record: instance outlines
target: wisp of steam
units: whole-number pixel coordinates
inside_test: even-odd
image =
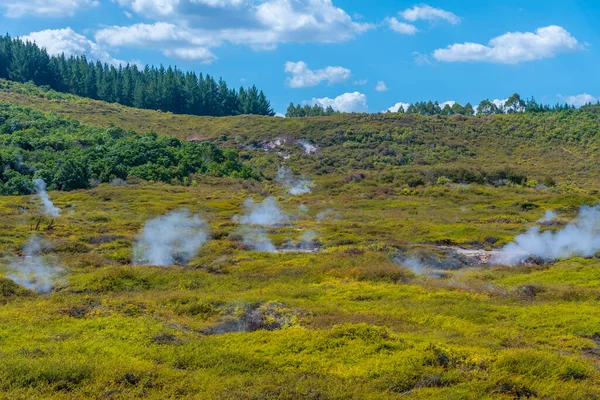
[[[421,275],[425,273],[427,268],[421,261],[415,258],[408,258],[402,262],[402,265],[407,268],[411,270],[414,274],[419,275]]]
[[[536,258],[545,261],[554,261],[560,259],[565,259],[576,256],[593,257],[600,249],[600,205],[592,207],[586,206],[582,207],[577,218],[562,229],[555,232],[550,231],[542,232],[539,226],[531,228],[527,232],[516,237],[513,242],[505,246],[496,257],[492,258],[492,263],[503,265],[515,265],[525,262],[529,259]]]
[[[50,199],[48,194],[46,191],[46,182],[42,179],[35,179],[33,182],[36,188],[36,191],[39,196],[43,206],[44,210],[44,214],[48,216],[53,218],[58,217],[60,213],[60,209],[55,206]]]
[[[557,218],[557,213],[552,210],[547,210],[544,217],[536,222],[539,223],[543,223],[541,224],[549,223],[553,221]]]
[[[190,258],[197,254],[198,250],[209,239],[209,231],[208,224],[198,215],[192,215],[188,209],[182,209],[147,221],[142,231],[138,236],[135,242],[133,253],[134,264],[141,265],[167,266],[187,263]]]
[[[305,140],[302,139],[297,142],[303,147],[305,154],[312,154],[316,153],[318,149],[316,146]]]
[[[10,263],[10,273],[7,278],[28,289],[41,293],[47,293],[51,291],[60,275],[65,270],[60,266],[47,262],[42,255],[42,245],[38,237],[32,236],[23,248],[24,256]]]
[[[255,203],[252,198],[247,199],[244,205],[246,212],[244,215],[235,215],[232,221],[245,225],[241,230],[244,245],[256,251],[269,252],[276,252],[277,250],[275,246],[266,234],[264,227],[271,227],[284,224],[289,222],[289,218],[280,208],[275,197],[269,197],[260,203]]]
[[[234,221],[242,224],[266,226],[274,226],[284,224],[289,221],[289,217],[280,209],[276,199],[273,197],[269,197],[261,203],[255,203],[252,198],[247,199],[244,205],[247,214],[241,216],[235,215],[233,219]]]
[[[311,230],[308,230],[303,232],[301,240],[298,246],[299,249],[305,251],[312,250],[315,248],[316,244],[316,240],[317,236],[315,232]]]
[[[263,252],[274,253],[278,251],[275,246],[266,234],[263,228],[255,226],[249,226],[242,229],[243,242],[244,246],[256,251]]]
[[[303,177],[299,178],[295,178],[292,173],[290,169],[285,166],[281,166],[278,170],[276,178],[281,183],[289,188],[288,193],[292,195],[299,195],[309,193],[312,191],[313,182]]]

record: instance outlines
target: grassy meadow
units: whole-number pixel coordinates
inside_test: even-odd
[[[169,134],[184,139],[210,139],[221,146],[237,148],[242,159],[266,177],[257,181],[200,175],[185,185],[150,182],[132,177],[125,185],[104,183],[87,190],[50,191],[50,199],[62,211],[58,218],[41,217],[38,195],[0,197],[0,398],[104,399],[494,399],[499,398],[600,399],[600,261],[596,258],[579,258],[509,267],[485,265],[449,270],[438,276],[415,273],[396,261],[398,253],[436,252],[443,246],[497,250],[540,220],[547,209],[558,212],[558,220],[544,229],[557,230],[577,216],[580,206],[598,204],[598,163],[589,163],[598,153],[598,122],[589,115],[513,116],[461,120],[403,116],[340,116],[292,120],[256,117],[204,118],[137,110],[65,96],[56,100],[31,94],[32,89],[12,88],[0,91],[0,100],[74,117],[88,124]],[[146,220],[183,207],[202,216],[209,224],[211,238],[186,265],[162,267],[132,265],[132,247]],[[267,235],[278,248],[299,240],[305,231],[314,231],[320,251],[267,253],[247,249],[234,216],[243,213],[246,199],[262,200],[273,195],[290,221],[267,229]],[[45,256],[63,267],[51,293],[35,293],[8,280],[12,260],[23,255],[23,247],[33,234],[43,239]],[[490,173],[503,166],[527,176],[518,183],[462,182],[450,175],[464,170]],[[282,163],[314,180],[312,192],[295,196],[273,178]],[[295,140],[308,140],[321,151],[306,155]],[[268,152],[263,145],[283,136],[288,141]],[[395,153],[371,151],[378,148],[398,146]],[[539,134],[535,136],[524,127],[532,125]]]

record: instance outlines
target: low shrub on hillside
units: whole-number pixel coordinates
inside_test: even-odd
[[[114,127],[106,129],[85,126],[76,121],[53,114],[48,115],[11,105],[0,105],[0,195],[27,194],[34,192],[32,180],[39,177],[46,182],[49,189],[66,191],[89,188],[92,182],[102,182],[121,181],[132,178],[169,183],[179,183],[190,182],[193,175],[227,176],[236,178],[257,179],[259,175],[243,164],[234,150],[222,150],[212,143],[185,142],[172,137],[160,136],[152,132],[144,135]]]

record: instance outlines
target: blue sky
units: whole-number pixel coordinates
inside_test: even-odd
[[[33,40],[53,53],[80,53],[112,63],[173,64],[183,69],[221,76],[231,85],[256,85],[265,91],[277,112],[284,112],[289,102],[331,105],[343,111],[383,111],[398,104],[424,100],[470,102],[474,104],[485,98],[503,100],[515,92],[548,103],[567,101],[577,105],[600,98],[600,80],[596,72],[600,63],[600,2],[591,0],[571,1],[506,1],[498,2],[430,1],[423,3],[410,1],[318,0],[30,0],[26,1],[0,0],[0,24],[7,33]]]

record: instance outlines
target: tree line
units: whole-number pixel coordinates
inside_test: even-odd
[[[480,102],[476,109],[469,103],[463,106],[459,103],[449,104],[445,104],[443,108],[437,101],[420,102],[414,103],[409,105],[406,110],[401,106],[398,111],[400,113],[426,115],[430,116],[437,115],[465,115],[469,116],[477,114],[482,115],[504,114],[525,113],[560,112],[567,110],[574,110],[576,107],[568,104],[557,104],[553,106],[539,103],[534,98],[523,100],[518,93],[515,93],[502,103],[496,103],[486,99]]]
[[[31,81],[37,85],[49,87],[57,91],[138,108],[168,111],[173,113],[212,116],[227,116],[243,114],[275,115],[271,105],[265,94],[254,86],[237,90],[229,87],[223,79],[216,80],[213,76],[180,71],[177,67],[146,67],[142,69],[130,64],[116,66],[89,60],[84,56],[50,56],[47,51],[33,43],[6,35],[0,38],[0,78],[21,82]]]
[[[459,115],[472,116],[476,114],[483,115],[525,113],[551,113],[569,110],[576,110],[575,106],[567,104],[558,104],[551,106],[546,104],[538,103],[534,98],[523,100],[519,94],[515,93],[503,103],[496,103],[487,99],[481,101],[477,107],[472,107],[474,106],[467,102],[464,106],[458,103],[442,105],[438,102],[429,101],[417,102],[410,104],[405,108],[402,106],[395,112],[405,114],[417,114],[426,116],[445,115]],[[324,108],[318,105],[311,106],[307,105],[302,106],[291,103],[288,108],[286,114],[287,118],[296,117],[329,116],[340,113],[330,107]],[[582,111],[591,112],[596,112],[600,105],[588,104],[580,108]]]
[[[288,107],[285,115],[287,118],[298,117],[328,116],[329,116],[341,113],[339,111],[335,111],[331,106],[325,108],[317,104],[311,106],[307,104],[303,106],[299,104],[295,105],[292,102]]]

